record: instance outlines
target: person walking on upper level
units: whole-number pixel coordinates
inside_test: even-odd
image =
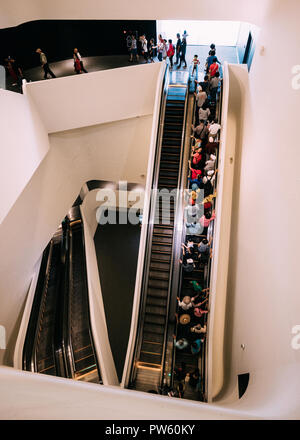
[[[180,62],[178,66],[179,69],[181,67],[181,63],[184,63],[184,68],[187,68],[186,57],[185,59],[186,54],[187,42],[186,37],[189,35],[186,32],[185,30],[183,36],[182,34],[181,51]]]
[[[153,59],[155,55],[155,49],[157,49],[157,46],[155,46],[155,43],[153,38],[151,38],[149,44],[149,58],[151,63],[154,63],[154,59]]]
[[[142,53],[144,57],[146,63],[148,63],[148,43],[145,35],[142,35],[140,39],[142,48]]]
[[[47,79],[49,74],[53,77],[51,78],[56,78],[55,74],[52,71],[49,66],[47,58],[40,48],[36,49],[36,54],[37,52],[40,56],[40,61],[44,71],[44,79]]]
[[[13,82],[11,86],[17,86],[22,87],[23,72],[20,66],[15,59],[10,56],[9,56],[4,60],[5,64],[5,67],[7,71],[11,77]]]
[[[177,33],[177,37],[176,50],[176,59],[175,64],[177,65],[179,62],[181,54],[181,47],[182,43],[181,40],[180,35],[181,34]]]
[[[161,33],[158,37],[157,50],[157,57],[159,61],[162,61],[163,57],[164,45],[164,38],[163,40]]]
[[[139,61],[139,56],[137,52],[137,41],[135,35],[132,35],[131,43],[130,60],[128,61],[133,62],[134,56],[136,59],[136,61]]]
[[[173,57],[175,53],[175,48],[173,44],[172,45],[172,41],[170,38],[168,41],[169,44],[167,52],[167,55],[169,59],[170,63],[170,69],[174,68],[173,67]]]
[[[81,73],[81,71],[88,73],[86,69],[84,67],[83,63],[82,58],[77,48],[74,48],[73,55],[74,63],[74,67],[77,74]]]

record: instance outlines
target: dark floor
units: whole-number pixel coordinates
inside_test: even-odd
[[[96,250],[102,292],[110,342],[119,380],[121,380],[125,360],[128,341],[131,322],[132,308],[135,285],[136,272],[141,229],[139,225],[135,226],[130,224],[122,225],[114,225],[108,224],[98,226],[94,239]]]
[[[132,63],[128,61],[128,55],[117,55],[115,56],[99,56],[83,58],[84,66],[88,72],[92,72],[109,69],[129,66],[130,65],[144,64],[145,62],[142,56],[140,58],[139,63],[134,62]],[[209,50],[209,46],[187,46],[186,58],[188,67],[191,63],[194,55],[197,54],[200,61],[200,71],[204,72],[205,63]],[[56,76],[61,77],[75,75],[72,58],[62,61],[50,63],[50,66]],[[237,52],[236,47],[226,46],[217,46],[217,55],[220,62],[238,63]],[[24,76],[27,81],[34,81],[43,80],[43,71],[41,67],[37,67],[24,71]],[[12,86],[12,82],[10,78],[7,78],[7,90],[18,91],[18,86]],[[157,57],[154,61],[158,62]],[[180,69],[183,70],[183,65]]]

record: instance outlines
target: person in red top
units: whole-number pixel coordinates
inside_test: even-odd
[[[168,46],[167,55],[169,59],[170,63],[170,69],[174,68],[173,67],[173,57],[175,53],[175,48],[173,44],[172,45],[172,41],[170,38],[168,41],[169,45]]]
[[[193,165],[194,165],[198,168],[200,163],[202,159],[202,153],[201,155],[202,148],[200,147],[195,149],[191,156],[192,156],[192,161]]]
[[[209,69],[209,73],[210,77],[211,78],[215,77],[216,74],[219,70],[219,66],[217,62],[217,58],[214,58],[214,60],[213,65],[212,63]]]
[[[213,213],[209,212],[205,213],[200,219],[200,223],[203,228],[208,228],[208,225],[209,227],[211,221],[212,221],[216,218],[215,211],[211,212]],[[205,235],[206,231],[203,235]]]
[[[197,179],[200,174],[200,176],[202,175],[202,171],[200,170],[195,169],[191,167],[191,161],[189,161],[189,168],[192,174],[191,176],[192,180]]]

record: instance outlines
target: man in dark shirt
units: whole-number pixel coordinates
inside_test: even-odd
[[[178,64],[180,59],[181,51],[181,44],[182,46],[180,35],[181,34],[177,33],[177,37],[176,50],[176,60],[175,64]]]
[[[206,93],[208,97],[209,93],[210,84],[208,75],[205,75],[204,79],[205,80],[201,82],[197,81],[194,81],[202,87],[202,91],[206,92]]]
[[[186,57],[185,59],[187,44],[186,38],[182,38],[181,47],[181,51],[180,62],[178,66],[179,69],[181,67],[181,63],[184,62],[184,68],[187,68]]]
[[[215,50],[211,50],[209,53],[209,55],[206,61],[206,68],[207,70],[205,71],[209,72],[210,66],[214,63],[215,57],[216,59],[216,60],[220,65],[221,63],[216,56],[216,54]]]

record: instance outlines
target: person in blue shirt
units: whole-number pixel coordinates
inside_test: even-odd
[[[203,340],[202,339],[198,339],[193,342],[192,342],[191,346],[191,350],[192,354],[198,354],[200,352],[201,346],[203,342]]]
[[[199,175],[197,179],[188,178],[189,184],[190,182],[191,187],[193,190],[197,190],[198,188],[202,189],[204,186],[203,181],[201,176]]]
[[[215,50],[211,50],[209,53],[209,55],[206,61],[206,71],[209,72],[210,65],[211,66],[214,62],[216,57],[216,62],[220,64],[221,64],[221,63],[216,56],[216,54]]]

